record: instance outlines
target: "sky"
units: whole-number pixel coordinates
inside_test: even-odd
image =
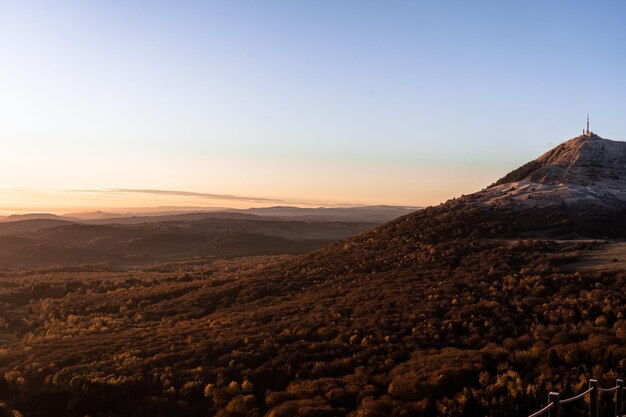
[[[378,204],[426,206],[478,190],[582,130],[587,112],[591,113],[592,130],[606,138],[626,140],[623,112],[626,108],[626,3],[618,1],[321,1],[12,1],[0,0],[0,213],[32,211],[65,211],[164,206],[211,207],[243,207],[277,205],[347,205]]]

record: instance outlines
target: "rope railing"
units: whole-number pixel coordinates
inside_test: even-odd
[[[529,417],[537,417],[542,415],[546,412],[550,410],[554,405],[555,404],[551,402],[546,406],[540,410],[530,415]]]
[[[582,398],[592,391],[593,391],[593,388],[589,388],[589,389],[575,396],[568,399],[562,400],[561,399],[560,404],[565,404],[577,401],[577,400]]]
[[[599,387],[597,379],[590,379],[589,386],[587,390],[569,398],[561,400],[559,392],[550,392],[548,396],[548,404],[544,407],[528,417],[537,417],[545,415],[549,417],[560,417],[561,407],[563,405],[577,401],[589,395],[590,417],[598,417],[598,398],[600,393],[615,393],[615,417],[626,417],[623,413],[623,397],[624,387],[623,380],[617,378],[615,387],[605,388]]]

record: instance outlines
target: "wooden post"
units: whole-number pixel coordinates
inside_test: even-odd
[[[616,417],[622,417],[623,413],[623,380],[617,378],[616,383],[617,388],[618,386],[616,393],[616,401],[615,399],[616,412],[615,410]]]
[[[589,388],[592,388],[592,391],[590,393],[590,417],[598,417],[598,396],[599,392],[598,387],[598,381],[595,379],[590,379],[589,384]]]
[[[560,402],[559,393],[557,392],[550,392],[549,395],[549,403],[553,403],[554,404],[552,408],[548,410],[548,413],[549,417],[560,417]]]

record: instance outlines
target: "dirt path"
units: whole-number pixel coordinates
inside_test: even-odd
[[[574,269],[583,270],[621,270],[626,271],[626,242],[616,242],[607,244],[600,249],[588,252],[581,260],[571,265]]]

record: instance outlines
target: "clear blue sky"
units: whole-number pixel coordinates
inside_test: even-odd
[[[65,190],[93,190],[92,196],[111,188],[175,190],[270,198],[280,202],[430,204],[484,187],[499,176],[581,131],[587,111],[592,114],[592,129],[606,138],[626,140],[626,3],[581,1],[209,1],[205,2],[143,1],[0,1],[0,188],[38,192],[40,201],[77,198],[76,207],[88,205],[82,193],[67,194]],[[145,196],[132,203],[117,195],[119,204],[158,204]],[[201,204],[190,198],[175,204]],[[257,205],[254,200],[237,204]]]

